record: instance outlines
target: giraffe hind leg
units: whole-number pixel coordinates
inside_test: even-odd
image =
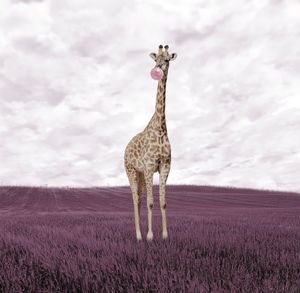
[[[139,198],[138,205],[138,211],[139,219],[141,219],[141,203],[143,196],[144,198],[145,187],[146,187],[144,175],[142,172],[139,172],[138,175],[138,194]]]
[[[148,227],[147,240],[151,240],[150,241],[153,239],[152,222],[152,218],[153,200],[153,173],[151,172],[147,172],[144,177],[145,177],[146,186],[147,192],[147,198],[148,216]]]
[[[145,190],[146,186],[144,174],[141,172],[139,172],[138,177],[138,193],[140,198],[142,198],[144,195]]]

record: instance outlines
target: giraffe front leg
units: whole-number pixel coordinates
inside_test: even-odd
[[[135,224],[136,236],[138,241],[142,239],[142,237],[140,227],[140,210],[141,198],[139,197],[138,190],[138,179],[137,172],[134,168],[130,166],[126,166],[126,170],[128,177],[132,193],[134,208],[134,214]]]
[[[166,192],[165,194],[166,182],[169,174],[170,168],[170,164],[165,164],[161,166],[160,171],[160,206],[162,217],[162,235],[163,239],[167,239],[168,237],[167,227],[166,214]]]
[[[153,239],[152,222],[152,218],[153,200],[153,173],[148,172],[150,173],[145,173],[145,178],[147,194],[147,198],[148,216],[148,227],[147,240],[151,240]]]
[[[135,220],[136,236],[138,241],[142,239],[142,237],[140,227],[140,211],[141,199],[137,196],[136,198],[135,196],[133,200],[134,204],[134,214]]]

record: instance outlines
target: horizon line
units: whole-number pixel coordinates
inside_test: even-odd
[[[0,188],[6,187],[17,188],[23,187],[24,188],[44,188],[73,189],[82,189],[105,188],[109,189],[114,188],[130,188],[130,185],[95,185],[87,186],[65,185],[51,185],[45,184],[41,185],[37,185],[11,184],[0,184]],[[237,189],[254,190],[264,192],[275,192],[292,193],[299,194],[300,196],[300,190],[286,190],[266,188],[242,187],[226,185],[201,185],[193,184],[181,183],[179,184],[169,184],[165,185],[168,187],[175,186],[181,186],[209,188],[215,188],[222,189],[220,188],[229,189],[234,189],[239,190]],[[159,183],[153,185],[154,188],[156,186],[159,187]]]

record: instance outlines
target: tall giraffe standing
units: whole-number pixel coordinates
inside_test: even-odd
[[[166,218],[166,197],[165,192],[166,182],[169,174],[171,161],[171,149],[167,133],[165,110],[166,87],[169,65],[169,61],[173,60],[177,57],[176,53],[169,54],[167,45],[163,48],[160,44],[158,54],[152,52],[150,56],[156,63],[156,70],[162,70],[163,75],[158,83],[155,112],[145,129],[132,138],[125,149],[124,162],[132,193],[134,208],[135,225],[137,241],[142,239],[140,227],[140,215],[141,201],[146,186],[147,196],[148,220],[148,227],[147,240],[153,240],[152,221],[153,195],[153,174],[158,171],[160,175],[159,185],[160,201],[160,207],[162,215],[162,236],[165,240],[168,236]]]

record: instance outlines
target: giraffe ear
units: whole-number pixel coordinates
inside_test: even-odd
[[[150,53],[149,57],[150,56],[155,62],[156,60],[156,54],[154,53]]]
[[[177,58],[177,54],[176,53],[172,53],[170,57],[169,61],[175,60]]]

